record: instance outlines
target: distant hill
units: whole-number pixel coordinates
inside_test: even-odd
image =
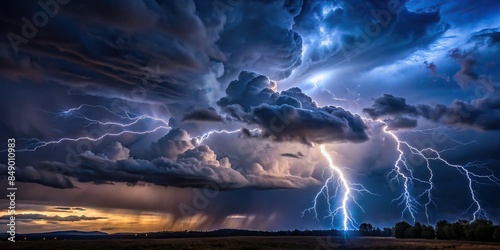
[[[65,231],[45,232],[41,233],[19,234],[16,235],[16,240],[30,239],[31,240],[40,240],[69,239],[100,239],[105,238],[111,236],[105,232],[95,231],[86,231],[70,230]],[[11,236],[5,233],[1,233],[0,236],[2,240],[7,238]]]
[[[86,231],[70,230],[66,230],[68,231],[63,231],[47,232],[43,233],[27,234],[25,235],[36,236],[106,236],[110,235],[104,232],[96,231]]]

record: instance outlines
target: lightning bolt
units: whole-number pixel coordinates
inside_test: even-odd
[[[481,184],[492,183],[500,186],[500,181],[490,169],[488,174],[479,174],[474,172],[472,168],[484,168],[483,164],[472,162],[463,165],[453,164],[444,159],[441,154],[449,149],[438,151],[432,148],[419,149],[402,140],[380,120],[375,121],[363,117],[363,119],[384,124],[383,132],[391,137],[397,144],[398,157],[395,162],[393,168],[388,175],[391,182],[403,183],[403,192],[392,201],[399,201],[398,205],[403,205],[402,218],[407,212],[412,220],[416,221],[419,209],[423,208],[427,221],[429,225],[429,207],[433,205],[437,208],[432,195],[435,186],[433,182],[434,174],[431,165],[432,161],[440,162],[451,168],[455,169],[467,179],[469,194],[472,200],[471,204],[464,213],[474,209],[472,215],[474,220],[481,218],[488,218],[487,212],[483,209],[474,184]],[[151,115],[133,113],[122,108],[117,112],[100,105],[83,104],[78,107],[55,113],[47,112],[55,115],[59,118],[69,118],[74,117],[85,121],[85,127],[93,125],[111,125],[120,127],[121,131],[114,133],[108,133],[95,137],[85,136],[73,138],[66,137],[55,140],[44,141],[35,138],[23,140],[28,142],[28,146],[17,151],[35,151],[40,148],[68,141],[74,142],[83,140],[98,141],[107,137],[118,136],[125,134],[133,134],[142,135],[156,132],[163,129],[167,130],[171,129],[166,120]],[[327,207],[327,215],[323,218],[330,218],[333,226],[336,217],[340,214],[342,218],[342,229],[346,231],[352,228],[356,228],[357,223],[349,207],[354,204],[364,211],[353,195],[368,193],[376,196],[361,184],[349,182],[341,167],[335,165],[331,156],[327,151],[324,144],[318,147],[328,163],[328,168],[324,168],[323,175],[328,174],[322,187],[314,197],[312,206],[302,212],[302,217],[306,212],[313,213],[315,218],[318,219],[318,209],[320,201],[325,199]],[[424,179],[416,177],[407,159],[408,153],[424,159],[428,178]],[[118,121],[103,121],[90,117],[84,113],[85,109],[101,109],[113,115]],[[234,130],[213,130],[192,138],[200,144],[215,134],[232,134],[241,132],[241,128]],[[150,129],[128,129],[142,121],[148,121],[155,125]],[[417,183],[427,186],[423,192],[414,194],[414,187]],[[475,142],[465,143],[448,137],[453,141],[461,145],[467,145]],[[261,133],[260,129],[256,128],[248,131],[252,133]],[[416,132],[426,133],[431,130],[421,130]],[[338,195],[340,201],[334,202]]]
[[[429,218],[428,210],[430,205],[437,207],[432,196],[432,192],[435,188],[433,181],[434,174],[430,162],[435,161],[443,163],[447,166],[455,169],[467,179],[469,192],[472,203],[464,213],[475,207],[475,210],[472,215],[473,219],[484,218],[488,219],[488,214],[482,207],[476,190],[474,189],[473,184],[486,184],[485,181],[493,184],[500,185],[500,179],[494,176],[492,171],[488,169],[491,174],[478,174],[473,172],[471,168],[482,168],[483,164],[474,162],[470,162],[464,165],[453,164],[444,159],[441,155],[441,153],[450,149],[439,151],[429,147],[421,149],[411,146],[408,142],[400,140],[395,133],[391,131],[385,126],[383,130],[386,134],[390,135],[396,142],[399,155],[396,161],[393,169],[387,176],[393,175],[391,181],[399,181],[400,178],[403,179],[403,184],[404,190],[400,196],[394,200],[400,200],[399,205],[404,205],[404,209],[402,212],[402,218],[407,211],[414,223],[416,220],[416,214],[419,207],[423,207],[428,224]],[[415,155],[424,159],[429,176],[428,180],[423,180],[413,176],[413,172],[408,164],[403,147],[407,149],[409,153]],[[428,186],[422,193],[416,195],[412,195],[412,188],[416,182],[422,183]],[[425,203],[418,202],[422,197],[426,197]],[[471,143],[465,143],[458,141],[452,140],[462,145],[467,145]]]
[[[410,189],[414,186],[414,181],[418,181],[429,185],[429,188],[424,191],[421,195],[428,194],[429,200],[432,203],[432,196],[431,191],[434,187],[432,180],[432,171],[430,168],[428,160],[426,159],[427,166],[431,173],[429,180],[427,181],[422,180],[413,176],[413,172],[408,165],[402,146],[405,145],[413,149],[408,143],[400,141],[396,134],[388,130],[385,125],[383,131],[392,137],[397,143],[398,157],[394,165],[393,169],[388,175],[395,174],[390,180],[399,182],[399,177],[403,179],[403,184],[404,190],[402,194],[397,198],[392,201],[400,200],[399,206],[400,205],[404,204],[405,208],[402,212],[402,218],[405,212],[409,213],[414,223],[416,220],[415,214],[417,211],[419,206],[423,206],[411,194]],[[427,215],[428,205],[426,202],[425,209]],[[404,173],[405,169],[408,173]],[[401,166],[401,164],[404,168],[404,171]]]
[[[159,122],[168,127],[168,121],[163,119],[152,116],[145,114],[139,114],[128,111],[123,108],[118,106],[117,108],[121,110],[123,113],[113,111],[105,106],[99,105],[95,105],[83,104],[78,107],[69,109],[58,113],[54,113],[50,112],[44,110],[44,112],[54,114],[58,117],[74,117],[82,119],[88,122],[88,124],[84,126],[87,127],[93,124],[106,125],[114,125],[122,127],[128,127],[138,123],[143,120],[149,120]],[[79,111],[86,107],[91,108],[102,109],[122,119],[129,120],[129,123],[111,122],[102,122],[102,121],[90,118]]]
[[[43,141],[36,143],[36,145],[31,144],[26,147],[26,148],[18,150],[18,152],[31,152],[35,151],[40,148],[45,147],[49,145],[56,144],[67,141],[77,142],[82,140],[97,141],[101,140],[107,137],[118,136],[125,134],[133,134],[142,135],[146,134],[153,133],[161,129],[170,129],[170,127],[164,126],[158,126],[154,128],[154,129],[142,131],[130,131],[128,130],[122,131],[118,133],[106,133],[101,136],[97,137],[90,137],[86,136],[74,138],[69,138],[67,137],[56,140],[48,141]]]
[[[83,120],[86,122],[85,127],[95,124],[106,126],[112,125],[124,129],[115,133],[104,133],[100,136],[93,137],[87,136],[75,137],[77,138],[66,137],[55,140],[44,141],[34,138],[24,140],[30,142],[26,147],[18,150],[20,152],[32,152],[44,147],[68,141],[75,142],[83,140],[94,141],[99,141],[107,137],[119,136],[125,134],[132,134],[141,135],[153,133],[162,129],[167,130],[171,129],[166,120],[145,114],[138,114],[130,112],[120,107],[119,106],[120,112],[113,111],[105,106],[98,105],[83,104],[75,108],[71,108],[64,111],[55,113],[43,110],[45,113],[53,114],[58,118],[66,118],[75,117]],[[106,122],[91,118],[83,113],[83,109],[101,109],[123,120],[127,122],[107,121]],[[153,128],[144,130],[137,130],[125,129],[142,121],[149,121],[156,123]]]
[[[363,118],[364,120],[383,124],[383,133],[389,135],[396,143],[396,149],[398,153],[398,157],[388,175],[391,182],[402,183],[403,189],[402,193],[392,201],[404,207],[401,213],[402,219],[406,213],[411,217],[414,224],[417,220],[417,214],[422,208],[428,224],[430,224],[429,215],[429,210],[432,205],[437,209],[437,205],[433,197],[433,192],[436,188],[433,181],[434,177],[434,173],[431,167],[433,161],[444,163],[447,166],[455,169],[467,179],[469,193],[472,203],[464,213],[472,209],[475,209],[472,214],[473,220],[480,218],[488,218],[487,212],[482,207],[477,192],[474,187],[474,184],[485,184],[489,183],[500,185],[500,179],[494,176],[493,172],[488,169],[489,174],[477,174],[471,168],[483,168],[484,164],[470,162],[464,165],[453,164],[444,159],[441,154],[451,149],[446,149],[439,151],[429,147],[421,149],[419,149],[405,141],[399,139],[395,132],[391,131],[383,121],[377,120],[375,121],[368,118]],[[361,184],[349,182],[342,169],[334,164],[331,156],[326,150],[325,145],[320,145],[321,152],[327,161],[329,168],[323,171],[324,184],[319,191],[314,197],[312,206],[302,212],[302,217],[307,212],[314,214],[314,218],[318,219],[319,211],[319,204],[322,199],[326,200],[327,214],[324,218],[331,218],[331,224],[334,225],[335,218],[340,212],[342,219],[342,228],[345,232],[351,228],[356,228],[356,222],[349,207],[350,203],[355,203],[364,213],[364,211],[353,195],[355,193],[367,193],[377,195],[364,188]],[[410,166],[408,159],[409,154],[420,157],[424,160],[425,169],[428,173],[428,177],[424,179],[415,176],[414,171]],[[414,193],[414,185],[425,185],[424,190],[418,193]],[[468,145],[476,142],[462,142],[449,137],[449,139],[461,145]],[[339,194],[340,198],[336,205],[332,203]],[[325,172],[328,170],[329,174],[325,180]],[[415,132],[428,132],[428,130],[414,131]]]
[[[241,131],[241,127],[240,129],[232,130],[233,131],[225,130],[213,130],[199,136],[194,137],[194,139],[196,139],[198,143],[199,144],[200,144],[214,134],[233,134]],[[258,128],[256,128],[248,131],[252,132],[260,132],[262,131]]]
[[[85,127],[95,124],[104,125],[113,125],[122,128],[126,128],[145,120],[159,123],[160,124],[148,130],[132,131],[134,130],[124,130],[117,133],[106,133],[98,137],[93,137],[85,136],[74,138],[62,138],[57,140],[43,141],[35,138],[31,139],[26,139],[26,141],[31,142],[29,145],[22,149],[18,150],[19,152],[34,151],[40,148],[67,141],[71,141],[74,142],[83,140],[98,141],[110,136],[119,136],[125,134],[136,134],[140,135],[153,133],[161,129],[169,130],[168,121],[163,119],[145,114],[137,114],[118,107],[122,112],[116,112],[102,105],[95,105],[83,104],[78,107],[68,109],[64,111],[55,113],[43,110],[44,112],[56,115],[56,117],[61,117],[66,118],[71,117],[75,117],[86,121]],[[127,120],[127,122],[106,121],[106,122],[91,118],[90,118],[81,111],[86,108],[97,109],[101,109],[121,119]],[[226,130],[213,130],[205,133],[199,136],[192,137],[200,144],[214,134],[233,134],[241,131],[241,129],[237,129],[232,131]],[[261,130],[257,128],[248,130],[253,133],[257,132],[261,132]]]
[[[318,220],[318,204],[322,195],[323,195],[327,205],[327,215],[323,218],[331,218],[331,223],[333,226],[336,215],[340,212],[342,216],[342,227],[344,231],[348,231],[350,227],[355,228],[357,223],[354,218],[349,208],[349,201],[355,203],[364,213],[364,210],[356,200],[353,194],[354,192],[359,193],[364,193],[375,194],[364,188],[362,184],[350,183],[347,179],[341,168],[335,165],[331,156],[326,150],[325,145],[320,145],[320,151],[327,161],[328,163],[330,173],[324,184],[313,200],[313,206],[303,211],[302,216],[307,212],[314,213],[314,217]],[[340,204],[336,207],[330,203],[337,195],[339,191],[340,188],[342,191]],[[336,188],[332,195],[330,195],[331,191],[330,188]],[[338,179],[335,178],[337,175]]]

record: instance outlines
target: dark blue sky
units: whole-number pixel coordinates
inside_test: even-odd
[[[1,142],[14,137],[17,141],[17,176],[22,214],[21,231],[30,232],[76,228],[112,232],[133,231],[132,225],[139,225],[137,231],[232,228],[261,229],[309,229],[344,228],[344,216],[358,221],[347,224],[352,228],[362,222],[370,222],[377,226],[390,226],[401,219],[433,224],[440,219],[454,220],[487,217],[498,223],[500,219],[499,186],[500,86],[500,2],[482,0],[442,1],[369,0],[330,1],[296,0],[267,1],[215,0],[163,1],[159,0],[93,1],[61,0],[31,1],[4,1],[0,10],[0,68]],[[317,197],[317,221],[312,213],[303,211],[311,206],[325,182],[329,185],[331,209],[340,208],[346,191],[348,215],[339,211],[332,222],[323,194]],[[335,172],[319,149],[320,144],[325,146],[339,172]],[[0,165],[0,174],[6,177],[7,167],[4,160]],[[355,192],[361,188],[354,183],[362,184],[369,192]],[[405,185],[410,196],[405,200]],[[216,130],[206,138],[201,135]]]

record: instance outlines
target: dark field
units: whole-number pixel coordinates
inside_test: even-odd
[[[196,249],[219,250],[227,249],[244,250],[259,250],[280,249],[287,250],[304,249],[308,250],[335,249],[477,249],[481,250],[492,249],[500,249],[500,244],[490,243],[482,243],[451,241],[425,240],[402,240],[391,238],[375,238],[365,237],[345,240],[337,237],[310,237],[303,236],[299,237],[235,237],[213,238],[199,238],[135,240],[103,240],[87,241],[83,240],[49,241],[22,241],[14,243],[8,242],[0,242],[0,249],[59,250],[68,250],[75,249],[90,250],[139,249],[157,249],[180,250],[188,249],[192,250]]]

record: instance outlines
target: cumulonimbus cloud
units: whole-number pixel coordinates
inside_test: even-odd
[[[131,185],[150,184],[165,186],[204,188],[215,186],[219,189],[224,190],[244,188],[269,189],[298,188],[319,184],[318,180],[310,176],[286,174],[287,170],[280,173],[270,172],[258,162],[234,166],[228,157],[220,157],[207,145],[199,145],[196,140],[191,138],[187,132],[181,129],[172,129],[168,134],[151,144],[143,159],[130,157],[130,150],[118,142],[113,142],[99,154],[87,151],[79,155],[81,162],[73,167],[60,162],[43,162],[37,168],[29,167],[19,167],[16,174],[19,182],[33,182],[56,188],[73,188],[77,186],[73,181],[101,184],[126,183]],[[0,169],[2,173],[8,169],[3,165]]]
[[[226,96],[219,100],[218,105],[230,115],[246,123],[258,125],[263,131],[261,136],[279,141],[295,141],[310,145],[314,142],[318,144],[339,141],[362,142],[367,140],[366,127],[361,117],[340,107],[330,106],[320,107],[299,88],[295,87],[281,92],[276,92],[277,85],[267,77],[259,74],[243,71],[238,78],[230,83],[226,90]]]

